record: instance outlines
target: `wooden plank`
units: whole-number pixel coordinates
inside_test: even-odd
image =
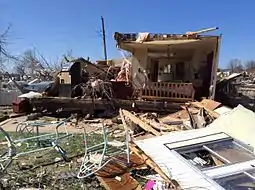
[[[167,131],[178,131],[180,130],[178,126],[176,125],[172,125],[161,123],[159,123],[155,121],[153,121],[149,119],[145,118],[141,118],[142,121],[148,124],[149,124],[154,128],[158,130]]]
[[[178,189],[179,188],[179,184],[175,181],[173,181],[161,170],[159,166],[145,154],[138,148],[134,145],[136,144],[129,144],[129,146],[130,150],[142,160],[143,160],[145,164],[146,164],[161,176],[162,178],[163,179],[170,184],[171,184],[172,187],[174,187],[174,189]],[[128,115],[130,119],[134,122],[134,120],[136,121],[138,125],[147,127],[151,128],[150,126],[146,126],[148,125],[140,119],[129,112],[125,110],[120,110],[120,114],[122,121],[124,125],[124,128],[127,128],[127,125],[123,116],[123,115],[127,116]],[[157,132],[156,134],[153,135],[159,136],[161,134]]]
[[[128,111],[126,110],[122,110],[123,113],[125,117],[129,118],[131,121],[138,125],[143,129],[146,131],[147,131],[157,136],[158,136],[161,134],[156,130],[151,127],[151,126],[144,122],[138,117],[134,115]]]
[[[201,102],[201,104],[205,106],[207,108],[211,110],[214,110],[223,104],[219,103],[221,102],[217,102],[213,100],[209,99],[203,99]]]
[[[212,117],[217,118],[219,117],[219,114],[214,111],[207,108],[201,103],[199,102],[191,102],[191,106],[192,105],[199,108],[204,108]]]
[[[99,171],[96,174],[97,179],[98,179],[105,188],[105,189],[110,190],[124,189],[131,190],[142,190],[142,188],[138,182],[130,175],[129,171],[129,167],[122,163],[127,162],[125,156],[121,156],[117,158],[123,160],[123,162],[121,163],[114,160],[110,162],[104,167]],[[144,166],[144,161],[138,156],[134,154],[132,154],[130,158],[131,162],[131,167],[134,168],[141,166]]]

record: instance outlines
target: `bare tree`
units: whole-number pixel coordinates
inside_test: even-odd
[[[10,29],[10,26],[8,26],[6,30],[0,35],[0,56],[3,57],[9,57],[9,54],[7,52],[7,35]]]
[[[14,68],[16,73],[20,76],[24,76],[28,77],[26,74],[26,65],[21,63],[17,62],[15,68]]]
[[[246,70],[255,69],[255,61],[253,60],[249,60],[251,61],[247,61],[245,65],[246,69]]]
[[[1,72],[5,72],[6,69],[5,64],[6,63],[10,60],[14,60],[17,58],[13,56],[7,51],[8,39],[8,35],[10,28],[10,24],[5,31],[1,34],[0,35],[0,66]]]
[[[69,50],[65,53],[64,52],[63,56],[64,60],[63,58],[62,63],[67,62],[69,62],[74,59],[73,56],[73,52],[71,49]]]
[[[230,61],[228,67],[229,70],[230,68],[231,72],[240,72],[244,70],[244,68],[242,64],[241,60],[237,59],[233,59],[231,60]]]
[[[29,78],[39,78],[42,80],[52,80],[53,77],[52,74],[55,71],[51,64],[47,60],[40,52],[35,49],[31,49],[33,50],[28,50],[21,55],[17,61],[15,61],[15,71],[19,74],[23,76],[25,76]]]

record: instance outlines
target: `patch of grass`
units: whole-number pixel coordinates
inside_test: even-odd
[[[96,178],[90,179],[82,179],[72,178],[65,180],[59,181],[55,178],[61,173],[76,172],[79,168],[81,163],[77,162],[78,157],[76,157],[70,162],[60,162],[56,164],[52,164],[47,166],[41,167],[40,166],[48,164],[53,163],[56,158],[61,158],[61,156],[58,152],[53,149],[49,149],[35,153],[29,154],[18,158],[12,163],[8,169],[10,175],[7,187],[13,186],[11,187],[43,187],[51,189],[82,189],[82,185],[84,186],[88,186],[88,189],[104,189],[101,187],[99,187],[100,182],[97,182]],[[73,157],[77,155],[83,156],[84,152],[84,134],[73,134],[73,135],[63,139],[59,141],[59,145],[66,151],[68,157]],[[103,142],[103,134],[98,134],[92,133],[88,135],[87,145],[90,147],[98,144]],[[21,143],[22,145],[18,147],[18,151],[26,151],[30,149],[26,147],[26,143]],[[10,136],[14,139],[20,138],[17,134],[11,131]],[[29,141],[30,144],[35,145],[36,141]],[[24,134],[23,137],[27,137],[31,135],[28,134]],[[111,140],[111,137],[108,138]]]

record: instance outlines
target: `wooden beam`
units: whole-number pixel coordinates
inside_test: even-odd
[[[180,110],[181,109],[180,105],[172,103],[156,102],[150,101],[134,100],[112,99],[111,101],[109,100],[102,100],[82,99],[68,98],[50,97],[46,97],[42,98],[35,98],[31,100],[32,105],[33,105],[38,109],[42,108],[45,109],[45,108],[54,110],[55,109],[61,108],[70,109],[74,109],[87,111],[94,110],[103,110],[112,109],[114,106],[115,110],[120,108],[128,110],[133,111],[164,112],[173,113]]]
[[[154,128],[158,130],[165,131],[178,131],[181,129],[176,125],[170,125],[162,123],[159,123],[155,121],[153,121],[149,119],[145,118],[141,118],[142,121],[148,124]]]
[[[128,111],[126,110],[122,110],[123,115],[128,118],[133,122],[138,125],[143,129],[146,131],[150,132],[151,133],[156,136],[160,136],[161,135],[160,132],[159,132],[153,128],[148,124],[143,121],[138,117],[134,115]]]
[[[212,117],[217,118],[219,117],[219,114],[214,111],[207,108],[201,103],[199,102],[191,102],[191,106],[192,105],[198,108],[204,108]]]

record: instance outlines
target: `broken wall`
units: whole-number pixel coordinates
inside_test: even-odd
[[[136,48],[138,49],[134,49],[133,54],[132,61],[131,59],[132,66],[131,71],[132,69],[132,80],[134,84],[134,85],[138,85],[138,86],[142,87],[142,86],[145,82],[146,78],[144,72],[147,72],[148,68],[147,67],[148,56],[147,55],[147,49],[143,48],[144,49],[140,49]]]
[[[189,58],[171,58],[169,59],[165,57],[166,58],[161,58],[159,59],[159,63],[158,74],[159,72],[158,80],[163,82],[165,81],[169,81],[174,80],[175,77],[176,65],[178,62],[185,62],[185,74],[183,78],[184,81],[189,80],[191,81],[194,77],[194,73],[199,72],[201,72],[201,67],[202,67],[206,66],[207,62],[207,54],[215,50],[213,49],[215,48],[210,48],[206,49],[199,49],[195,51],[193,55]],[[143,73],[143,71],[147,71],[147,75],[150,71],[151,65],[151,60],[152,58],[148,56],[148,52],[146,48],[136,48],[133,53],[132,66],[132,71],[133,75],[132,77],[134,82],[143,82],[145,81],[145,77]],[[166,73],[164,73],[162,69],[169,64],[171,64],[171,68],[172,72],[170,74]]]

